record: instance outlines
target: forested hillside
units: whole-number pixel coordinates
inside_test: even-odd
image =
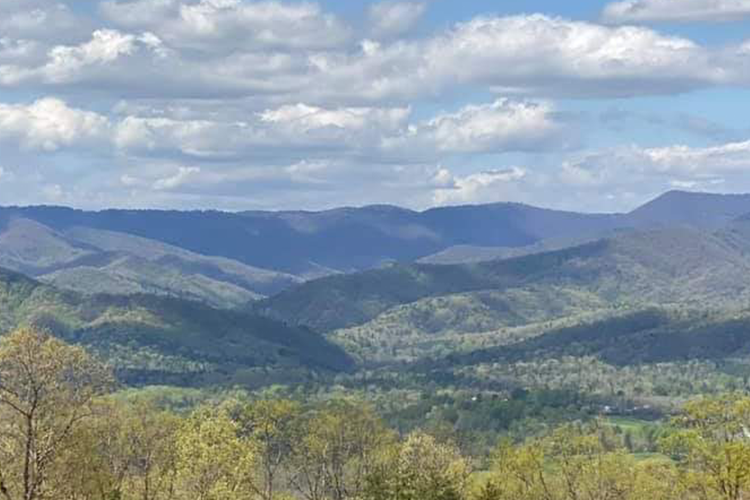
[[[689,305],[699,307],[737,307],[746,303],[750,260],[745,256],[750,242],[740,238],[730,244],[724,237],[690,229],[666,229],[643,232],[630,232],[567,249],[515,258],[461,265],[396,265],[383,269],[341,276],[335,276],[309,282],[259,303],[258,310],[324,331],[361,325],[393,307],[413,303],[425,298],[480,291],[517,292],[533,289],[544,295],[552,287],[594,304],[639,306],[652,303]]]
[[[226,258],[201,255],[156,241],[127,234],[79,227],[58,231],[33,220],[22,218],[0,218],[0,266],[23,273],[59,287],[85,293],[131,294],[144,293],[167,295],[202,301],[217,307],[235,307],[301,282],[300,278],[282,273],[252,267]]]
[[[317,334],[303,328],[290,327],[275,321],[245,313],[214,309],[196,302],[164,297],[137,295],[128,297],[107,295],[86,296],[53,288],[12,272],[0,270],[0,330],[6,332],[19,325],[35,325],[48,328],[60,337],[86,346],[112,363],[123,381],[134,384],[155,383],[170,383],[180,385],[199,385],[221,383],[265,384],[274,379],[274,369],[283,377],[303,377],[307,371],[345,370],[351,367],[347,355]]]

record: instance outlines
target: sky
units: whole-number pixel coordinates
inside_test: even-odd
[[[0,0],[0,205],[52,204],[85,208],[266,209],[325,209],[345,205],[394,204],[410,208],[497,202],[518,202],[559,209],[592,212],[626,212],[670,189],[727,193],[750,192],[750,0],[516,0],[302,1],[207,0]]]

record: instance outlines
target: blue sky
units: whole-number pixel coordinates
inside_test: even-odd
[[[750,0],[505,1],[475,0],[298,1],[282,0],[5,0],[0,3],[0,198],[3,204],[59,204],[85,208],[130,207],[248,209],[322,209],[336,206],[391,203],[418,209],[442,205],[509,201],[581,211],[626,211],[669,189],[750,193]]]

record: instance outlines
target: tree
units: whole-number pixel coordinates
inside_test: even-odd
[[[73,446],[68,449],[60,461],[56,491],[64,491],[67,498],[86,498],[156,500],[169,498],[174,486],[175,464],[174,437],[180,421],[176,416],[160,410],[145,401],[124,402],[109,399],[96,403],[95,417],[87,422],[87,426],[76,433]]]
[[[178,489],[183,496],[192,500],[232,500],[251,496],[253,490],[252,477],[255,455],[251,441],[238,437],[238,426],[229,417],[225,411],[204,408],[196,411],[182,423],[176,434],[176,475]]]
[[[262,400],[244,405],[236,411],[235,419],[239,422],[241,434],[245,437],[253,440],[256,445],[257,457],[257,463],[260,477],[257,483],[257,494],[264,500],[272,500],[278,487],[278,476],[284,466],[290,461],[298,433],[296,432],[300,417],[300,410],[299,405],[293,402],[284,400]]]
[[[375,466],[377,458],[381,450],[393,441],[393,435],[369,407],[349,402],[335,402],[312,416],[304,427],[304,435],[300,437],[294,456],[294,472],[291,478],[292,486],[308,500],[320,500],[324,499],[341,500],[359,497],[365,486],[366,479]]]
[[[438,442],[431,436],[420,432],[416,432],[408,436],[404,442],[386,452],[379,466],[370,474],[364,496],[367,500],[459,500],[465,497],[468,479],[471,472],[470,464],[460,453],[456,447]]]
[[[750,489],[750,398],[735,393],[716,397],[703,398],[687,403],[681,416],[675,418],[673,424],[681,430],[662,440],[662,450],[677,460],[683,468],[682,478],[685,488],[691,490],[700,498],[718,498],[726,500],[742,500]]]
[[[70,438],[92,415],[91,406],[93,399],[109,390],[113,381],[110,371],[103,365],[90,357],[82,347],[68,345],[45,332],[24,326],[0,340],[0,452],[3,456],[0,468],[0,494],[7,500],[35,500],[49,493],[46,489],[50,473],[56,459],[69,443]]]
[[[633,457],[611,443],[612,439],[604,427],[595,424],[581,428],[572,424],[561,427],[545,437],[532,440],[522,446],[514,446],[508,441],[503,442],[496,451],[489,481],[493,483],[491,488],[486,486],[476,495],[485,499],[490,494],[494,494],[494,500],[639,500],[643,498],[666,498],[657,496],[643,497],[635,495],[636,491],[658,491],[652,488],[653,482],[646,481],[646,475],[651,469],[643,469],[636,475],[637,466]],[[643,484],[643,488],[637,489],[637,479]]]
[[[174,479],[176,463],[175,437],[181,421],[174,415],[168,412],[159,410],[148,402],[140,401],[129,405],[123,423],[125,443],[125,452],[128,459],[128,490],[132,492],[133,498],[140,500],[155,500],[171,498],[171,493],[174,487]]]
[[[634,486],[632,471],[635,465],[633,457],[620,448],[607,450],[608,440],[606,430],[594,424],[594,428],[580,429],[573,425],[565,425],[554,432],[544,442],[548,457],[552,459],[560,482],[559,488],[562,493],[562,498],[569,500],[594,499],[603,500],[627,500]]]
[[[477,496],[483,500],[553,500],[557,498],[554,481],[549,475],[546,466],[545,450],[539,441],[535,441],[519,446],[514,446],[510,440],[503,440],[494,453],[491,475]]]

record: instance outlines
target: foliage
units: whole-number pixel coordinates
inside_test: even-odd
[[[468,456],[457,443],[433,429],[416,430],[400,439],[368,405],[350,399],[303,405],[285,400],[242,399],[200,407],[183,416],[155,407],[151,399],[106,396],[111,380],[105,369],[78,348],[26,327],[5,338],[0,345],[0,408],[3,413],[0,436],[0,497],[4,500],[230,500],[300,498],[311,500],[583,500],[740,500],[750,494],[750,397],[736,393],[689,401],[666,429],[660,445],[662,453],[644,457],[629,453],[628,440],[614,421],[569,422],[521,441],[501,440],[485,469],[479,456]],[[512,399],[520,402],[532,396],[518,391]]]
[[[0,341],[0,453],[2,460],[0,467],[0,492],[9,500],[17,498],[32,500],[45,497],[47,476],[54,462],[69,443],[76,430],[92,416],[90,406],[96,396],[104,392],[111,380],[105,367],[90,358],[82,348],[67,345],[45,333],[29,328],[22,328]]]
[[[348,370],[352,362],[344,352],[319,335],[304,328],[291,327],[277,321],[238,311],[220,310],[198,303],[174,298],[140,295],[125,297],[104,295],[84,296],[69,292],[63,292],[14,273],[0,271],[0,329],[10,330],[20,325],[40,326],[51,331],[60,338],[82,345],[112,364],[119,378],[132,385],[154,384],[191,385],[243,382],[242,377],[251,379],[254,370],[262,372],[266,381],[274,379],[266,372],[275,368],[292,371],[297,368],[308,374],[313,371]]]
[[[369,476],[364,498],[370,500],[420,500],[424,499],[445,500],[460,500],[465,495],[471,468],[468,460],[462,456],[457,448],[448,444],[438,443],[432,436],[419,432],[408,435],[404,442],[390,450],[381,460],[378,466]]]
[[[237,425],[225,412],[208,409],[199,409],[184,421],[176,432],[175,440],[176,464],[176,481],[177,489],[184,497],[199,500],[230,500],[247,496],[251,493],[252,472],[255,458],[254,446],[247,439],[238,435]]]

